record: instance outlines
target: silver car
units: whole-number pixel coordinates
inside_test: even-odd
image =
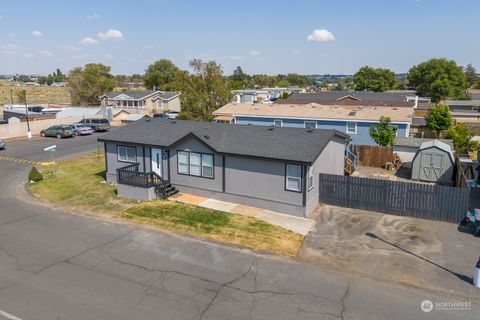
[[[0,139],[0,149],[5,149],[6,147],[6,142],[4,140]]]

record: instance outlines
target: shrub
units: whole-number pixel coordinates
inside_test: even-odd
[[[33,166],[28,175],[29,181],[37,182],[43,180],[43,175],[39,172],[35,166]]]

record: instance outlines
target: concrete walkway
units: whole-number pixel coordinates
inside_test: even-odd
[[[293,216],[255,207],[248,206],[198,196],[184,193],[180,193],[170,198],[170,200],[190,204],[196,205],[207,208],[253,217],[255,218],[284,228],[305,236],[312,228],[315,222],[314,220]]]

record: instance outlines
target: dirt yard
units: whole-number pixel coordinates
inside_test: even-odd
[[[38,87],[32,86],[24,87],[27,92],[27,102],[30,104],[41,104],[70,103],[70,95],[67,87],[52,87],[44,86]],[[13,95],[13,103],[15,104],[19,103],[18,98],[16,94],[19,91],[24,89],[22,86],[18,86],[8,81],[0,81],[0,105],[7,104],[11,104],[11,98]],[[12,90],[12,96],[10,95]]]
[[[329,206],[323,206],[319,209],[314,229],[306,238],[299,257],[308,262],[344,270],[351,273],[364,274],[383,280],[430,290],[446,292],[460,296],[470,296],[477,290],[470,284],[474,266],[480,254],[480,239],[457,230],[457,225],[448,223],[396,216],[367,211]]]

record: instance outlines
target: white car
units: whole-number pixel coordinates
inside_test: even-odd
[[[274,102],[269,99],[265,99],[260,102],[263,104],[274,104],[272,103]]]

